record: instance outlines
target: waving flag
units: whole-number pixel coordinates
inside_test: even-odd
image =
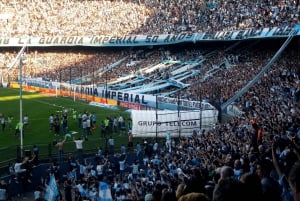
[[[99,197],[98,201],[113,201],[111,194],[110,188],[109,187],[107,183],[103,182],[99,182]]]
[[[71,133],[70,135],[69,133],[65,135],[66,139],[67,137],[71,138]]]
[[[46,189],[45,200],[50,201],[55,201],[56,198],[59,194],[56,181],[54,175],[52,175],[51,174],[49,183],[46,187]]]
[[[76,187],[77,187],[79,192],[82,197],[86,197],[87,195],[86,188],[85,190],[81,184],[77,184]]]

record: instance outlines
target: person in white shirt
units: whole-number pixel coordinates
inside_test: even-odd
[[[86,128],[87,136],[92,134],[91,131],[91,127],[92,123],[91,125],[91,120],[89,116],[86,120]]]
[[[14,169],[15,173],[18,173],[16,174],[26,172],[26,169],[20,167],[25,163],[23,162],[17,162],[16,164],[15,162]]]
[[[25,158],[24,161],[20,162],[16,162],[13,167],[13,171],[14,171],[16,183],[20,182],[19,181],[19,176],[21,173],[25,173],[26,171],[26,169],[21,167],[23,166],[22,165],[26,163],[28,161],[25,161],[29,159],[27,158]]]
[[[132,167],[132,175],[134,179],[137,178],[138,174],[139,176],[139,165],[137,161],[134,162],[136,163],[133,163],[131,167]]]
[[[87,122],[88,121],[84,120],[82,122],[82,129],[83,135],[86,140],[88,140],[87,126]]]
[[[166,143],[165,141],[166,149],[167,149],[170,154],[171,152],[171,146],[172,148],[171,143],[171,134],[172,133],[168,132],[166,134]]]
[[[73,138],[73,141],[75,144],[77,152],[77,158],[80,162],[81,163],[82,163],[83,157],[83,144],[84,140],[79,137],[77,139]]]
[[[119,165],[120,175],[120,179],[122,179],[124,175],[125,170],[125,166],[126,160],[127,157],[123,158],[125,159],[119,161]]]
[[[100,161],[99,161],[96,167],[97,175],[98,180],[102,180],[103,179],[103,175],[104,171],[107,161],[108,160],[104,160],[104,159]]]

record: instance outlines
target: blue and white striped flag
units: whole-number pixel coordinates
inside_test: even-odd
[[[57,196],[59,195],[59,194],[56,181],[54,175],[52,175],[51,174],[49,183],[46,187],[46,189],[45,200],[50,201],[55,201]]]
[[[99,197],[98,201],[113,201],[111,194],[110,188],[107,183],[103,182],[99,182]]]

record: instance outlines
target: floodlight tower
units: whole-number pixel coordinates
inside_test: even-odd
[[[16,57],[13,61],[8,67],[7,69],[8,77],[8,82],[9,80],[10,73],[14,72],[13,71],[12,69],[16,66],[20,67],[19,68],[19,78],[20,84],[19,82],[20,90],[19,92],[20,94],[19,100],[20,104],[20,123],[22,128],[20,130],[20,153],[21,159],[23,156],[23,123],[22,104],[22,87],[23,81],[22,68],[23,65],[26,61],[26,55],[24,54],[27,47],[25,44],[21,49]]]
[[[20,84],[19,90],[20,88],[19,93],[20,113],[20,120],[19,124],[20,136],[20,155],[22,159],[23,157],[23,124],[23,111],[22,98],[23,80],[23,71],[22,73],[23,64],[27,63],[26,62],[26,56],[23,51],[23,53],[20,55],[19,62],[19,71],[20,75],[19,86]]]

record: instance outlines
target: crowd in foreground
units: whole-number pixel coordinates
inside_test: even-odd
[[[242,116],[239,122],[236,118],[222,124],[218,124],[207,130],[195,130],[191,136],[172,137],[172,133],[167,133],[164,139],[157,141],[149,138],[141,141],[133,142],[131,130],[128,131],[128,146],[122,145],[119,150],[108,139],[108,147],[99,147],[97,151],[93,157],[83,158],[84,144],[82,138],[74,139],[78,153],[67,158],[60,157],[43,170],[47,173],[38,181],[34,192],[35,200],[47,200],[50,192],[51,178],[54,177],[59,190],[54,200],[64,200],[68,201],[81,200],[100,200],[104,197],[100,190],[103,183],[107,184],[107,191],[109,200],[125,200],[156,201],[177,200],[181,201],[190,200],[221,201],[249,200],[299,201],[299,195],[300,157],[299,153],[300,139],[299,127],[295,130],[289,129],[282,133],[266,133],[260,125],[259,118],[248,119]],[[35,151],[32,158],[25,157],[25,159],[14,164],[14,183],[22,183],[25,190],[31,185],[35,176],[39,177],[42,175],[34,175],[34,169],[39,166]],[[0,188],[5,190],[10,185],[2,182]]]
[[[81,200],[101,200],[99,182],[107,184],[110,191],[106,191],[112,198],[108,200],[125,201],[151,201],[189,201],[193,200],[204,201],[272,200],[277,201],[298,201],[299,197],[300,155],[299,156],[300,135],[291,132],[284,135],[273,135],[259,134],[259,128],[255,119],[249,122],[245,122],[245,128],[238,134],[232,134],[230,126],[219,124],[209,130],[196,131],[190,136],[183,136],[179,139],[167,135],[164,141],[157,142],[153,140],[147,139],[134,144],[130,143],[126,146],[122,146],[120,150],[108,148],[107,150],[100,147],[94,157],[81,158],[77,155],[71,156],[63,162],[55,160],[47,170],[47,175],[37,186],[34,193],[36,200],[43,200],[48,195],[51,175],[55,177],[59,191],[56,200],[76,201]],[[130,142],[132,135],[129,130],[128,137]],[[67,167],[63,171],[62,164]]]

